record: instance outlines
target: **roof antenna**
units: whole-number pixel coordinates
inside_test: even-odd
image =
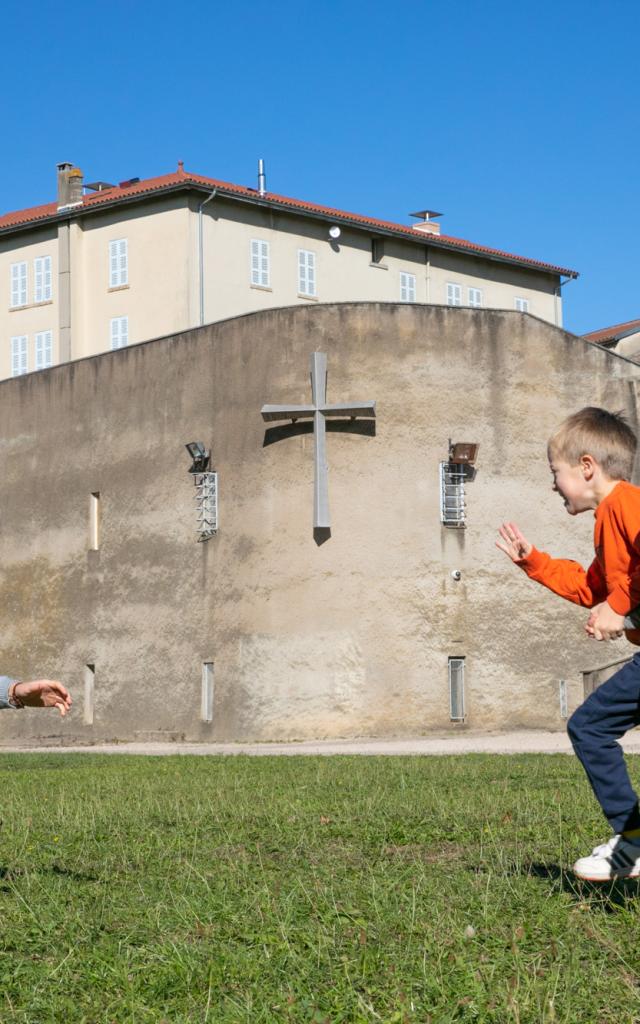
[[[260,196],[264,196],[266,193],[266,178],[265,174],[264,161],[263,159],[259,159],[258,164],[258,191]]]

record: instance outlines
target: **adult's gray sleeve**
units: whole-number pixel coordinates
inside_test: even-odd
[[[12,705],[9,704],[8,695],[9,687],[15,680],[5,676],[0,676],[0,709],[11,709]]]

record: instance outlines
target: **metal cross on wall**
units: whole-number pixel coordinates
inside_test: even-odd
[[[375,402],[348,403],[342,404],[327,404],[326,397],[327,373],[327,357],[325,353],[316,352],[311,355],[311,373],[312,405],[264,405],[261,410],[263,418],[266,422],[285,419],[291,419],[294,423],[299,419],[314,419],[314,444],[315,467],[314,494],[314,529],[326,529],[330,527],[328,492],[328,470],[326,454],[326,418],[353,418],[362,417],[375,418]]]

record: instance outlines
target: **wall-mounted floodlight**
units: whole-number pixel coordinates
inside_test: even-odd
[[[210,451],[200,442],[193,442],[185,444],[185,446],[192,460],[192,465],[189,471],[191,473],[202,473],[206,471],[209,465],[210,457]]]
[[[450,441],[449,450],[449,460],[451,463],[474,466],[476,459],[479,445],[474,443],[458,443],[452,444]]]
[[[340,238],[341,234],[341,228],[337,225],[332,225],[329,229],[329,236],[332,240],[336,240]]]

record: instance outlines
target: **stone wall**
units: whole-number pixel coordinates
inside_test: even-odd
[[[46,739],[66,743],[119,739],[237,740],[409,735],[458,729],[561,728],[559,679],[568,681],[569,711],[582,700],[582,674],[633,650],[625,641],[599,646],[582,635],[586,613],[528,581],[495,547],[496,528],[505,517],[516,521],[536,545],[587,564],[592,556],[592,516],[568,517],[552,488],[544,446],[558,420],[587,403],[625,410],[636,427],[639,367],[531,316],[510,312],[411,305],[362,303],[288,308],[257,313],[0,383],[0,668],[9,675],[61,677],[74,691],[75,708],[68,720],[32,712],[0,714],[0,743]],[[332,535],[319,544],[313,533],[313,435],[305,428],[263,423],[262,404],[309,402],[309,357],[314,350],[328,353],[328,401],[377,401],[377,426],[339,422],[327,434]],[[447,457],[448,439],[479,443],[476,479],[467,485],[467,530],[448,530],[439,523],[439,462]],[[211,447],[220,485],[220,533],[206,543],[196,543],[194,489],[184,444],[195,439]],[[450,722],[447,658],[465,657],[466,715],[464,724]],[[204,661],[215,663],[214,722],[200,721],[202,665]],[[101,549],[87,550],[90,493],[101,494]],[[94,724],[83,723],[83,675],[86,664],[95,666]]]

